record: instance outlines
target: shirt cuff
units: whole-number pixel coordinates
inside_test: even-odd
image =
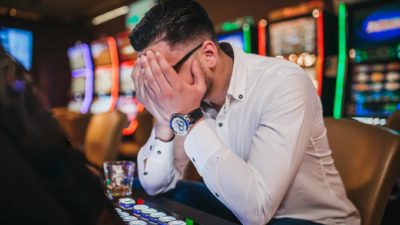
[[[185,151],[188,156],[194,165],[201,176],[203,176],[203,171],[206,164],[209,158],[213,155],[220,149],[224,148],[224,145],[222,141],[218,136],[214,130],[209,126],[204,119],[197,124],[193,127],[187,136],[184,143]]]
[[[174,149],[173,151],[174,141],[172,140],[168,142],[165,142],[159,139],[155,139],[154,144],[150,145],[150,156],[152,160],[157,162],[169,160],[173,159],[174,155]]]

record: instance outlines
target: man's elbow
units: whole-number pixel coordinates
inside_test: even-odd
[[[169,190],[168,186],[169,186],[167,181],[163,180],[153,179],[151,177],[147,177],[141,176],[140,179],[141,184],[145,191],[148,195],[153,196],[158,194],[163,193]]]

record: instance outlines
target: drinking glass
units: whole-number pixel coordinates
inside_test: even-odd
[[[110,197],[117,197],[130,196],[132,193],[132,186],[134,174],[135,167],[135,163],[131,161],[108,161],[103,164],[105,176],[105,180],[107,195]]]

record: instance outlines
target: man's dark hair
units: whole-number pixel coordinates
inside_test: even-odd
[[[142,19],[132,31],[130,37],[130,41],[133,47],[137,51],[141,51],[152,44],[161,41],[166,41],[170,46],[174,46],[177,44],[183,44],[187,42],[198,38],[204,36],[211,39],[216,43],[216,35],[213,24],[204,8],[196,2],[192,0],[165,0],[160,2],[149,10]]]

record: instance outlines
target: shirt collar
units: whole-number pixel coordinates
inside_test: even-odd
[[[230,82],[227,94],[228,95],[239,101],[243,101],[245,99],[246,75],[246,59],[245,54],[241,48],[237,47],[234,45],[229,45],[232,47],[234,56],[232,73]]]

